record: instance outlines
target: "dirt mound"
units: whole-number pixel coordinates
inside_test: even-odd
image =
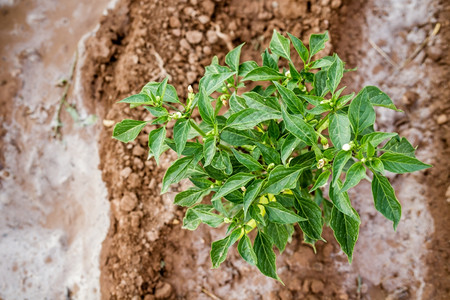
[[[211,270],[209,258],[210,242],[222,236],[223,232],[202,227],[194,233],[180,228],[184,211],[172,205],[174,192],[160,197],[160,183],[165,170],[170,164],[175,154],[165,154],[159,167],[153,160],[146,161],[148,127],[136,141],[125,145],[111,138],[113,127],[105,126],[100,142],[101,169],[108,189],[112,211],[110,232],[104,243],[102,257],[102,294],[104,299],[242,299],[355,299],[359,298],[384,299],[388,294],[393,299],[404,299],[415,296],[415,286],[400,292],[396,286],[369,286],[360,280],[365,276],[348,269],[338,269],[337,266],[346,264],[346,258],[340,253],[329,230],[325,230],[325,238],[330,243],[318,243],[316,256],[311,248],[302,244],[300,233],[296,232],[292,242],[277,262],[285,287],[263,276],[239,259],[236,251],[232,249],[229,259],[217,270]],[[333,46],[351,68],[356,66],[362,51],[361,43],[363,38],[361,31],[364,19],[362,2],[333,0],[311,1],[288,0],[272,1],[196,1],[139,1],[123,0],[116,9],[102,19],[97,35],[88,42],[86,63],[84,67],[85,87],[101,118],[117,122],[125,118],[146,119],[149,113],[142,109],[131,110],[114,102],[138,91],[147,81],[163,79],[168,74],[181,97],[186,97],[188,84],[195,84],[215,54],[222,61],[229,49],[243,42],[248,42],[243,51],[244,59],[260,60],[260,51],[268,45],[273,29],[291,33],[306,40],[310,34],[330,29],[332,41],[326,51],[331,54]],[[438,266],[448,260],[448,231],[437,231],[430,261],[440,275],[434,286],[444,289],[433,294],[436,299],[445,293],[447,271]],[[431,188],[425,192],[428,199],[445,194],[448,171],[442,165],[419,179],[429,181]],[[448,204],[429,202],[438,227],[448,228]],[[429,130],[440,135],[432,141],[444,149],[448,144],[448,124],[434,125]],[[439,71],[448,66],[448,60],[439,58],[428,63]],[[442,95],[437,95],[439,110],[448,114],[448,107]],[[448,159],[448,150],[439,150],[435,161]],[[442,80],[450,75],[440,72]],[[349,77],[350,84],[357,77]],[[440,181],[434,180],[434,175],[439,176]]]

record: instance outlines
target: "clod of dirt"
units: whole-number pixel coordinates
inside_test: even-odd
[[[137,205],[138,201],[137,197],[135,193],[128,193],[124,195],[120,201],[120,208],[124,211],[129,212],[133,210]]]
[[[418,98],[419,98],[419,94],[418,94],[415,92],[411,91],[407,91],[402,97],[401,101],[405,106],[409,106],[414,105]]]

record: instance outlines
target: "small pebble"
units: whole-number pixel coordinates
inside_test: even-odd
[[[448,120],[448,119],[446,114],[442,114],[440,115],[439,115],[437,119],[437,123],[440,125],[445,124]]]
[[[192,44],[197,44],[201,42],[203,38],[203,34],[199,31],[188,31],[186,34],[186,38],[189,43]]]
[[[342,1],[340,0],[332,0],[331,2],[331,6],[333,9],[337,9],[338,8],[342,5]]]

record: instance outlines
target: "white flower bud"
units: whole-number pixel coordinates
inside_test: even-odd
[[[177,119],[181,118],[182,114],[179,112],[177,112],[173,114],[173,118],[176,119]]]
[[[290,76],[290,71],[289,70],[285,72],[285,76],[288,77]]]
[[[322,169],[325,165],[325,161],[324,159],[320,159],[317,164],[317,167],[318,169]]]
[[[351,149],[351,145],[349,144],[345,144],[342,146],[342,150],[347,151],[349,151]]]
[[[193,93],[193,89],[191,85],[188,86],[188,91],[189,93]]]

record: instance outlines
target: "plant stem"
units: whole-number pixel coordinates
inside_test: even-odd
[[[192,127],[203,137],[207,136],[206,135],[206,133],[202,130],[200,128],[191,118],[190,122]]]

